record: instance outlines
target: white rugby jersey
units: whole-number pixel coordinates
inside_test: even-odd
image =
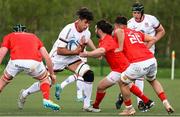
[[[49,54],[53,62],[54,63],[58,63],[68,59],[73,59],[75,61],[79,59],[79,55],[68,56],[58,55],[57,54],[57,48],[60,47],[66,47],[68,42],[68,41],[72,40],[72,39],[77,41],[80,42],[80,40],[84,35],[87,43],[90,38],[91,34],[88,28],[85,30],[81,32],[78,32],[75,26],[75,22],[70,24],[69,24],[65,26],[59,34],[58,38],[54,44],[50,52],[50,54]]]
[[[160,24],[159,20],[154,16],[146,14],[144,14],[144,18],[143,21],[139,22],[136,22],[134,17],[129,20],[127,25],[128,27],[129,28],[137,31],[141,31],[146,34],[153,36],[155,36],[156,32],[156,28],[158,28]],[[155,45],[153,45],[150,49],[151,52],[154,53],[155,47]]]

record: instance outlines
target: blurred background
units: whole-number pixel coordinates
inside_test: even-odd
[[[91,24],[90,28],[92,35],[92,39],[97,46],[97,41],[96,37],[94,33],[94,27],[96,22],[100,19],[104,18],[113,23],[116,16],[121,14],[126,16],[128,19],[132,17],[131,7],[134,2],[138,1],[144,4],[146,14],[150,14],[156,16],[161,23],[164,27],[166,32],[165,36],[156,44],[156,53],[155,55],[158,60],[159,67],[164,68],[171,68],[171,53],[174,49],[176,53],[176,63],[175,67],[178,68],[180,67],[180,52],[179,46],[180,42],[179,38],[180,36],[180,11],[178,8],[180,4],[180,0],[70,0],[72,1],[66,0],[0,0],[0,42],[2,42],[3,36],[11,32],[12,32],[12,26],[19,23],[26,25],[29,32],[37,34],[39,38],[43,41],[46,48],[47,48],[49,52],[53,44],[57,38],[59,33],[66,24],[73,22],[76,18],[76,12],[79,8],[84,6],[89,8],[94,14],[95,19]],[[102,64],[102,61],[95,60],[91,58],[89,61],[90,65],[99,66],[99,64]],[[7,63],[8,59],[8,55],[2,63]],[[107,63],[103,62],[104,66]]]

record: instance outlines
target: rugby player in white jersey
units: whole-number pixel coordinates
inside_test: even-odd
[[[85,96],[84,95],[84,86],[83,88],[84,84],[83,86],[84,81],[82,77],[77,75],[78,74],[74,74],[69,76],[62,82],[61,82],[60,86],[58,86],[56,85],[58,91],[56,91],[55,95],[58,100],[60,99],[60,94],[65,87],[70,84],[76,81],[77,90],[76,101],[79,102],[83,102]],[[96,50],[96,48],[92,40],[90,38],[87,43],[87,46],[94,50],[95,48]],[[84,58],[80,57],[83,62],[87,63],[87,58]],[[83,50],[86,51],[86,49]]]
[[[156,17],[148,14],[144,14],[144,6],[140,3],[137,2],[133,4],[132,9],[132,11],[133,17],[128,21],[128,25],[127,23],[128,28],[138,31],[140,31],[151,36],[155,36],[156,37],[156,41],[155,39],[154,42],[147,43],[147,46],[152,53],[154,54],[155,52],[155,43],[161,39],[165,34],[165,31],[162,25]],[[148,111],[144,108],[144,104],[142,100],[141,99],[137,97],[137,99],[138,109],[143,112]],[[144,78],[135,81],[135,83],[143,92],[144,86]],[[116,103],[117,109],[122,103],[122,101],[120,101],[123,98],[119,97],[120,100],[119,99]]]
[[[91,34],[88,28],[90,24],[90,23],[93,19],[93,15],[91,11],[90,12],[88,8],[82,7],[84,8],[80,8],[77,12],[78,19],[74,22],[65,26],[59,34],[58,38],[54,44],[50,53],[50,56],[52,61],[54,65],[53,67],[54,71],[61,71],[65,69],[66,69],[74,73],[78,76],[81,76],[84,82],[84,93],[85,97],[84,99],[83,110],[86,111],[92,111],[92,109],[90,105],[90,101],[92,92],[92,84],[94,80],[94,74],[87,63],[83,62],[79,57],[79,53],[84,50],[84,47],[86,43],[88,44]],[[39,88],[38,81],[31,86],[27,89],[23,91],[21,91],[19,98],[18,104],[19,108],[23,108],[24,103],[26,98],[28,95],[33,93],[39,91]],[[79,42],[79,46],[74,50],[68,50],[66,47],[68,43],[70,40],[74,40]],[[58,83],[56,86],[56,98],[59,98],[57,94],[60,94],[60,91],[61,87]]]

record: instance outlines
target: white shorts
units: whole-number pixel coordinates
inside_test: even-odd
[[[73,57],[68,57],[64,58],[66,57],[59,59],[61,60],[57,60],[57,58],[53,57],[55,58],[51,57],[51,58],[53,65],[53,70],[56,70],[54,71],[59,70],[63,70],[64,69],[71,64],[79,60],[82,60],[78,57],[77,57],[71,56]]]
[[[142,79],[142,77],[146,76],[146,79],[150,81],[154,80],[156,78],[157,70],[157,62],[155,58],[152,58],[144,61],[133,63],[129,64],[131,65],[122,73],[129,77],[129,79],[134,80],[138,79]]]
[[[119,81],[121,77],[121,73],[120,72],[112,71],[106,76],[106,77],[108,81],[113,82],[111,83],[115,83]]]
[[[32,60],[9,60],[8,64],[5,69],[8,74],[14,77],[19,73],[23,71],[29,75],[33,77],[37,77],[43,74],[46,70],[45,66],[44,66],[43,62],[40,62]]]

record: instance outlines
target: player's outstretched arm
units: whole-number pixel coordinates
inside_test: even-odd
[[[41,46],[40,51],[42,55],[45,60],[46,64],[48,68],[48,70],[50,74],[51,80],[52,78],[53,84],[54,84],[56,80],[56,76],[54,75],[53,66],[51,59],[49,56],[49,55],[46,49],[44,48],[46,47],[42,47]]]
[[[80,53],[80,56],[83,57],[93,57],[97,58],[104,55],[106,51],[105,50],[104,48],[98,48],[92,51],[88,51]]]
[[[87,43],[88,46],[93,50],[97,49],[96,48],[92,40],[90,38]]]

